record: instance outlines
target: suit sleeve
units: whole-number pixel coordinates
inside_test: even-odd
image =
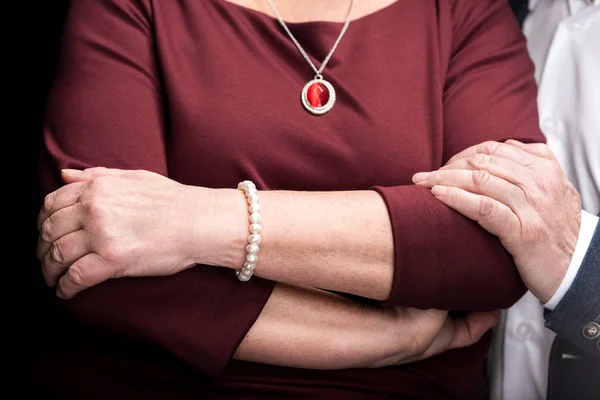
[[[476,223],[450,209],[434,198],[427,189],[413,186],[375,187],[386,201],[393,228],[395,256],[395,271],[392,292],[387,304],[427,308],[459,310],[488,310],[508,307],[518,300],[526,291],[510,255],[501,245],[498,239],[484,230]],[[450,3],[452,8],[452,24],[440,24],[441,36],[451,35],[452,43],[448,56],[443,102],[443,151],[442,164],[457,153],[471,146],[487,141],[502,141],[512,138],[527,142],[544,142],[544,137],[539,128],[536,99],[537,93],[533,65],[528,56],[525,40],[508,4],[503,1],[486,0],[475,2],[459,0]]]
[[[48,193],[61,185],[59,171],[63,168],[82,168],[97,166],[127,169],[145,169],[168,176],[168,165],[165,148],[168,132],[165,126],[165,107],[154,49],[152,26],[152,8],[143,0],[80,0],[72,2],[66,25],[58,73],[49,100],[43,134],[44,142],[41,172],[44,193]],[[261,311],[272,290],[272,283],[257,278],[252,285],[241,285],[222,268],[204,267],[188,269],[183,273],[167,277],[111,280],[88,290],[61,304],[80,319],[120,334],[149,341],[161,346],[205,373],[215,375],[226,365]]]
[[[600,224],[598,224],[588,250],[579,270],[571,286],[553,311],[545,310],[545,326],[583,350],[600,358]]]

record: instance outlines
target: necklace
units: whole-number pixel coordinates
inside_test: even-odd
[[[323,61],[318,69],[315,66],[308,55],[293,35],[279,14],[271,0],[266,0],[276,17],[279,23],[295,45],[305,60],[310,66],[315,74],[314,79],[310,80],[303,88],[301,95],[301,101],[306,110],[316,115],[320,115],[329,111],[334,105],[336,98],[335,90],[331,84],[323,78],[322,73],[325,67],[332,56],[342,38],[349,26],[352,12],[354,6],[355,0],[351,0],[351,2],[345,22],[339,35],[328,54]]]

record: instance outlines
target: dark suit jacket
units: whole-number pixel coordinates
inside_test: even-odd
[[[586,352],[600,357],[600,224],[598,224],[588,250],[578,273],[571,287],[553,311],[545,313],[546,327],[556,332],[558,336],[565,338]],[[596,328],[598,334],[593,334]]]
[[[509,3],[520,25],[522,25],[525,18],[528,12],[528,5],[529,1],[527,0],[508,0]]]
[[[600,225],[598,225],[579,271],[571,287],[554,310],[545,312],[545,326],[557,333],[557,337],[552,346],[549,361],[547,400],[600,399],[600,260]]]

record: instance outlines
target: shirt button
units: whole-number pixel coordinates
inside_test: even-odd
[[[521,323],[517,328],[516,332],[519,337],[525,338],[531,335],[532,329],[531,325],[528,323]]]
[[[600,337],[600,326],[599,324],[594,322],[590,322],[585,325],[583,329],[583,336],[587,339],[588,339],[592,340],[597,338]]]

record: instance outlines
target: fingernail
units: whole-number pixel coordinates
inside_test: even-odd
[[[426,180],[429,175],[429,173],[427,172],[420,172],[413,175],[412,180],[415,184],[419,183],[425,180]]]
[[[77,175],[82,173],[83,171],[75,169],[63,169],[62,168],[61,173],[66,174]]]
[[[62,299],[66,298],[65,297],[65,296],[61,289],[59,287],[56,291],[56,293],[57,297],[58,297]]]
[[[447,187],[437,185],[432,187],[431,192],[434,196],[441,196],[445,194],[447,190]]]

